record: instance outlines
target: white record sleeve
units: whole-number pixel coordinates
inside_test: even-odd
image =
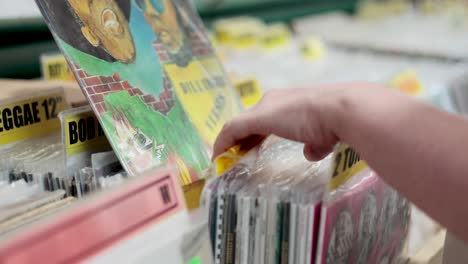
[[[293,203],[291,203],[290,216],[290,223],[289,244],[289,250],[288,263],[290,264],[294,264],[295,262],[295,253],[296,245],[297,225],[297,204]]]
[[[307,209],[305,205],[299,205],[298,209],[299,213],[298,230],[298,234],[296,242],[297,250],[296,260],[296,264],[305,264],[306,253],[307,235],[306,237],[307,227]]]
[[[242,264],[248,264],[249,251],[250,243],[250,213],[251,201],[250,197],[243,197],[242,200],[242,204],[241,219],[242,225],[239,234],[240,238],[239,239],[240,243],[239,245],[240,249],[239,254],[236,260],[239,259],[239,263]]]
[[[268,201],[268,207],[267,230],[266,239],[265,259],[266,263],[270,263],[274,264],[275,262],[276,237],[277,231],[277,216],[278,218],[277,209],[278,201],[275,199],[273,199]]]
[[[243,220],[243,211],[244,201],[242,197],[239,196],[242,196],[238,194],[236,199],[237,201],[237,216],[236,214],[237,219],[236,232],[235,253],[235,264],[240,264],[241,250],[241,242],[243,239],[243,235],[242,231],[241,231],[244,225]]]
[[[306,210],[307,208],[307,221],[306,242],[306,260],[305,260],[307,264],[311,263],[312,259],[312,255],[313,237],[314,216],[315,207],[312,204],[308,204]]]

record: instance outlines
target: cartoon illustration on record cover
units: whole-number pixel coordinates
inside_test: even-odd
[[[178,164],[182,173],[182,183],[187,184],[196,180],[204,169],[209,165],[208,150],[224,122],[240,111],[238,99],[231,88],[211,48],[197,15],[186,1],[151,0],[36,0],[58,44],[68,61],[71,68],[100,121],[117,155],[130,174],[135,174],[160,164],[169,160]],[[173,67],[161,65],[160,61],[169,62]]]
[[[158,52],[165,73],[170,79],[179,99],[188,115],[206,143],[212,145],[225,120],[240,112],[240,104],[238,100],[232,100],[237,96],[227,80],[224,72],[206,35],[202,33],[202,23],[193,9],[187,2],[166,0],[136,0],[137,5],[144,15],[145,19],[159,39],[155,43],[155,47]]]

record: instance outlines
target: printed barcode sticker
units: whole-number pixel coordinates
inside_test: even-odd
[[[361,159],[359,154],[353,149],[349,146],[345,144],[339,143],[336,148],[334,152],[333,159],[332,174],[329,187],[329,191],[333,191],[340,186],[363,170],[368,166],[366,162]]]

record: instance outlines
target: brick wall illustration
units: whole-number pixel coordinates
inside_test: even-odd
[[[132,96],[141,96],[144,101],[145,101],[146,105],[155,110],[165,114],[171,109],[174,104],[173,92],[171,83],[163,71],[163,90],[159,95],[159,99],[150,94],[144,94],[139,88],[133,87],[127,80],[122,80],[118,73],[115,73],[111,76],[92,76],[79,67],[78,65],[74,64],[74,69],[78,75],[80,84],[84,89],[85,93],[89,96],[91,102],[101,114],[107,111],[104,102],[104,96],[110,93],[120,91],[127,91]]]
[[[110,93],[120,91],[126,91],[132,96],[141,96],[145,102],[147,106],[161,113],[166,114],[171,109],[174,104],[173,86],[166,72],[163,69],[163,90],[156,99],[152,94],[144,94],[141,89],[134,87],[127,81],[122,79],[117,72],[110,76],[98,76],[90,75],[76,64],[72,65],[79,78],[77,78],[92,103],[101,114],[107,111],[104,101],[104,96]],[[194,32],[191,34],[193,56],[201,56],[212,55],[213,51],[210,44],[202,39],[203,36]],[[153,46],[162,64],[170,62],[170,59],[163,44],[159,42],[154,42]]]

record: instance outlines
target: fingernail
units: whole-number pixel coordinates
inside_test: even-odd
[[[309,161],[314,161],[314,155],[310,152],[308,151],[304,153],[305,158]]]

